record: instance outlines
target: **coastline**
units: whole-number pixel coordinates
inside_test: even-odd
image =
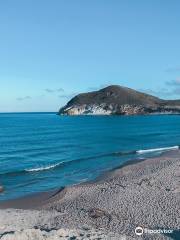
[[[28,210],[36,209],[42,206],[44,202],[46,202],[50,199],[64,190],[64,191],[69,188],[71,187],[78,186],[85,186],[90,184],[94,184],[105,181],[110,177],[114,175],[116,171],[121,169],[127,166],[137,164],[144,161],[147,161],[154,158],[154,157],[149,157],[147,158],[143,158],[141,159],[135,158],[124,162],[120,165],[110,170],[108,170],[102,173],[94,179],[92,180],[88,180],[85,182],[80,183],[68,186],[61,186],[58,188],[53,189],[45,191],[34,193],[29,194],[21,197],[13,198],[15,199],[0,200],[0,209],[6,209],[10,208],[19,209],[30,209]],[[162,152],[159,157],[155,158],[157,159],[164,156],[167,157],[170,153],[171,157],[175,154],[176,156],[176,151],[172,150],[169,150]]]
[[[44,193],[34,196],[22,198],[18,205],[14,205],[17,209],[18,206],[29,210],[13,209],[13,201],[9,205],[8,200],[0,204],[0,236],[3,236],[3,240],[7,239],[8,233],[13,231],[12,238],[14,234],[22,234],[18,231],[27,231],[28,228],[32,231],[40,231],[38,234],[43,231],[49,232],[56,231],[56,235],[61,228],[89,232],[95,231],[97,235],[101,233],[105,236],[112,235],[109,239],[120,239],[121,236],[126,236],[126,239],[136,239],[134,232],[135,227],[140,226],[149,229],[172,229],[177,231],[180,227],[178,221],[179,197],[180,190],[178,181],[179,173],[179,166],[180,150],[166,151],[159,157],[151,158],[136,162],[134,161],[130,164],[126,164],[105,174],[104,176],[94,181],[80,184],[55,191]],[[169,235],[155,234],[145,235],[149,239],[171,239]],[[83,230],[85,225],[88,230]],[[112,236],[118,234],[118,238]],[[12,220],[16,222],[14,226]],[[34,206],[30,205],[33,201]],[[65,240],[70,238],[61,238]]]

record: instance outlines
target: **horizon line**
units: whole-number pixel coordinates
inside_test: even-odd
[[[14,111],[9,111],[11,112],[0,112],[0,114],[11,114],[15,113],[13,114],[20,113],[43,113],[41,114],[46,113],[58,113],[58,111],[16,111],[18,112]]]

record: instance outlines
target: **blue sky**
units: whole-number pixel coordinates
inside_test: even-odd
[[[100,88],[112,84],[117,84],[144,91],[167,99],[180,98],[180,22],[180,0],[153,0],[149,1],[139,0],[57,0],[15,0],[1,0],[0,5],[0,112],[27,111],[56,111],[70,99],[74,94]]]

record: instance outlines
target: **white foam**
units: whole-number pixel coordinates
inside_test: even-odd
[[[62,162],[60,163],[54,164],[46,166],[36,167],[38,168],[25,169],[25,171],[30,172],[34,172],[48,170],[56,167],[57,166],[58,166],[64,162]]]
[[[175,150],[179,149],[179,146],[174,146],[172,147],[157,148],[153,149],[140,150],[136,151],[136,153],[141,154],[152,152],[166,151],[171,150]]]

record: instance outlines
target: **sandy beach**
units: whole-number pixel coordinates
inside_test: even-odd
[[[179,235],[178,231],[180,227],[179,217],[180,201],[180,190],[179,179],[180,173],[179,169],[180,150],[175,150],[164,153],[159,157],[147,159],[143,161],[126,165],[110,172],[95,181],[77,185],[45,193],[41,193],[36,195],[15,200],[0,202],[0,239],[4,240],[37,239],[117,239],[115,240],[124,239],[178,239]],[[144,232],[141,236],[135,234],[135,227],[142,227]],[[169,231],[164,234],[163,230]],[[156,232],[159,229],[160,233]]]

